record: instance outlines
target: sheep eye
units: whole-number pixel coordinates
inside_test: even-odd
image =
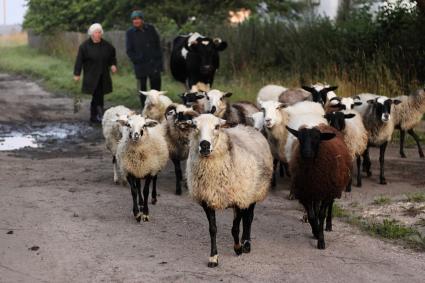
[[[125,124],[126,127],[130,127],[130,124],[128,123]]]
[[[221,127],[220,126],[218,123],[215,127],[215,130],[217,130]]]

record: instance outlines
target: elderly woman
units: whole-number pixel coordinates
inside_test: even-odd
[[[92,98],[90,110],[90,121],[94,123],[100,123],[103,115],[104,95],[112,92],[112,82],[110,72],[114,73],[117,71],[116,64],[117,65],[115,48],[108,42],[102,39],[103,33],[102,25],[96,23],[91,25],[88,31],[89,39],[88,39],[80,45],[74,68],[74,80],[79,82],[82,69],[84,72],[84,77],[82,87],[82,93],[92,94]]]

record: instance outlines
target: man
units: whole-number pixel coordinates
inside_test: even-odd
[[[149,79],[151,89],[161,90],[161,72],[163,69],[163,65],[162,52],[160,44],[160,39],[158,34],[154,27],[150,24],[145,23],[143,13],[138,10],[134,10],[131,15],[132,27],[126,32],[126,52],[133,64],[136,77],[138,81],[139,90],[146,91],[147,89],[147,80]],[[146,96],[142,95],[139,94],[142,110],[144,107]]]

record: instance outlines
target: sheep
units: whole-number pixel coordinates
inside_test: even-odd
[[[187,91],[179,96],[182,100],[182,102],[185,106],[192,107],[196,112],[200,113],[204,113],[207,101],[206,94],[210,89],[210,88],[209,84],[205,84],[199,81],[196,85],[192,86],[191,90]]]
[[[347,187],[351,180],[351,165],[352,161],[350,155],[341,135],[334,129],[325,125],[320,125],[312,128],[301,126],[298,130],[288,127],[287,128],[290,133],[296,137],[299,142],[294,146],[294,155],[290,165],[292,180],[292,189],[295,196],[307,211],[307,215],[314,237],[318,240],[317,245],[317,249],[326,249],[323,228],[326,217],[326,231],[332,231],[332,211],[333,203],[335,198],[340,198],[343,190]]]
[[[323,106],[326,105],[327,101],[337,95],[333,92],[338,88],[338,86],[334,86],[322,85],[323,84],[316,83],[315,85],[311,86],[301,86],[303,87],[301,88],[310,93],[312,97],[312,101],[319,103]]]
[[[130,186],[133,202],[133,214],[137,221],[149,221],[149,215],[148,202],[150,181],[153,181],[152,198],[152,204],[157,203],[156,185],[157,175],[165,166],[169,157],[167,144],[164,136],[163,129],[157,121],[145,118],[140,115],[133,115],[128,117],[127,121],[119,120],[123,127],[123,137],[120,141],[117,147],[117,160],[122,176],[126,176],[128,182]],[[144,189],[142,198],[141,191],[141,179],[145,179]],[[140,214],[139,205],[142,212]],[[139,197],[139,203],[136,201]]]
[[[207,102],[206,107],[206,112],[213,114],[218,117],[226,120],[228,124],[234,125],[235,124],[247,124],[247,118],[260,110],[253,104],[249,102],[238,102],[230,104],[230,102],[226,99],[233,94],[229,92],[224,92],[214,89],[206,93]]]
[[[346,97],[340,97],[336,96],[332,98],[325,104],[324,108],[326,113],[338,111],[343,110],[352,110],[356,107],[360,106],[364,103],[358,98]]]
[[[257,130],[263,133],[264,131],[264,113],[261,111],[254,113],[251,116],[247,117],[251,120],[247,124],[253,127]]]
[[[405,95],[393,98],[401,101],[400,105],[395,105],[393,114],[395,127],[400,131],[400,154],[402,158],[406,158],[404,151],[404,143],[406,131],[413,137],[417,145],[418,151],[420,158],[424,158],[424,154],[420,144],[419,136],[414,132],[414,127],[417,126],[422,119],[423,115],[425,112],[425,90],[421,89],[413,94],[408,96]]]
[[[127,115],[134,114],[131,110],[124,106],[117,106],[108,109],[104,113],[102,121],[102,129],[103,135],[105,139],[106,148],[111,152],[112,156],[113,169],[114,175],[113,179],[116,184],[123,180],[119,174],[119,171],[117,165],[116,156],[117,146],[122,137],[122,128],[121,124],[116,121],[119,119],[126,119]]]
[[[256,101],[257,103],[257,107],[261,107],[261,103],[267,101],[278,101],[279,97],[283,92],[287,90],[287,88],[279,85],[277,85],[270,84],[265,86],[260,89],[257,95]]]
[[[167,107],[165,116],[167,117],[163,122],[164,132],[165,130],[165,136],[168,146],[169,156],[175,167],[176,183],[176,195],[182,195],[182,186],[183,178],[181,166],[181,161],[186,160],[189,152],[189,138],[192,131],[192,119],[200,115],[192,109],[180,104],[174,103]]]
[[[374,94],[364,93],[366,94],[361,94],[357,97],[364,103],[355,109],[362,115],[364,125],[368,133],[368,144],[363,156],[363,169],[367,174],[367,176],[371,176],[371,164],[369,154],[369,147],[374,146],[380,148],[380,155],[379,159],[380,165],[380,179],[379,183],[384,185],[387,184],[384,174],[384,169],[385,153],[388,143],[391,139],[394,128],[394,124],[391,112],[392,105],[398,105],[402,101],[395,99],[391,99],[385,96],[378,96]]]
[[[268,192],[273,169],[272,156],[266,140],[258,131],[251,127],[241,125],[231,128],[224,129],[226,121],[211,114],[202,114],[193,120],[195,129],[191,138],[189,154],[187,162],[187,173],[188,187],[191,197],[203,207],[209,222],[209,230],[211,241],[211,251],[208,264],[209,267],[216,267],[218,263],[218,257],[216,241],[216,229],[215,210],[233,207],[234,211],[234,217],[232,231],[232,235],[234,239],[234,250],[237,255],[251,252],[251,227],[256,203],[264,200]],[[243,230],[241,242],[239,240],[239,228],[241,219],[243,223]]]
[[[278,99],[279,102],[284,103],[288,105],[293,105],[299,102],[304,101],[312,101],[314,100],[311,94],[308,92],[300,88],[292,88],[288,89],[282,93],[281,94]]]
[[[362,186],[361,172],[360,170],[361,162],[361,157],[366,149],[368,142],[368,135],[363,123],[362,118],[358,112],[354,110],[344,110],[342,111],[326,113],[325,117],[329,122],[330,125],[343,134],[345,142],[348,148],[351,158],[356,160],[357,170],[357,186],[360,187]],[[347,191],[352,191],[349,187]]]
[[[170,98],[164,95],[168,92],[164,91],[151,90],[149,91],[140,91],[140,94],[147,96],[144,108],[142,112],[142,115],[147,118],[159,121],[160,123],[164,118],[165,110],[172,102]]]

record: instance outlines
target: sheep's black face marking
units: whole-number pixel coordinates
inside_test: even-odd
[[[345,129],[345,117],[344,113],[340,112],[333,112],[325,115],[325,117],[328,121],[330,125],[331,126],[335,128],[336,130],[341,131]]]
[[[199,100],[205,98],[205,93],[203,92],[187,92],[189,93],[184,93],[179,97],[181,98],[184,105],[190,106],[197,102]]]
[[[211,109],[210,113],[213,114],[216,112],[216,106],[212,106]],[[221,99],[222,101],[222,98]]]
[[[382,97],[379,97],[374,100],[370,100],[367,102],[373,104],[373,109],[375,113],[375,116],[378,121],[380,120],[385,123],[389,121],[390,120],[391,108],[393,101],[392,99],[386,99]],[[399,103],[398,99],[396,103],[395,101],[395,105]]]
[[[338,87],[336,86],[326,87],[319,91],[318,91],[313,87],[306,86],[302,86],[303,89],[311,93],[312,97],[314,102],[319,103],[323,105],[327,102],[327,94],[328,92],[336,90]]]
[[[317,155],[321,141],[329,140],[335,137],[335,133],[321,133],[319,129],[315,128],[310,129],[306,128],[303,128],[297,131],[288,127],[286,127],[290,133],[297,137],[299,141],[300,145],[300,154],[303,159],[314,159]]]
[[[193,127],[193,117],[194,116],[185,114],[185,112],[178,112],[176,115],[175,123],[177,127],[178,127],[182,130],[188,129],[192,129]]]

